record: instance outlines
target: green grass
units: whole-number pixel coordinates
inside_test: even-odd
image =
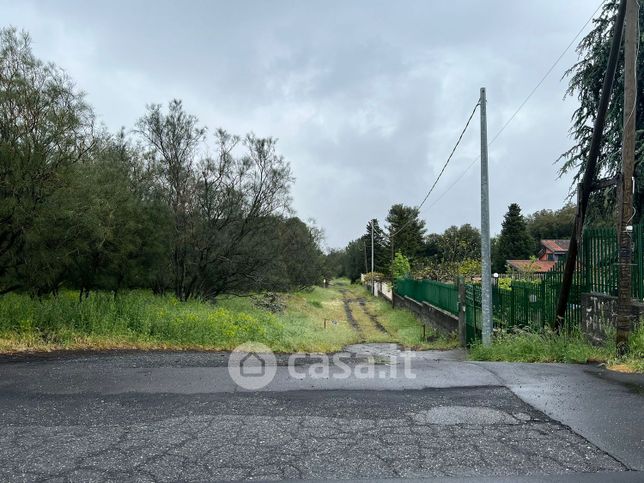
[[[362,286],[350,286],[347,281],[337,281],[328,289],[316,287],[310,290],[279,295],[284,303],[284,311],[272,313],[255,305],[252,297],[225,296],[215,304],[199,301],[178,302],[173,296],[157,296],[145,291],[124,292],[116,297],[108,293],[94,292],[90,297],[79,302],[77,292],[63,291],[58,295],[38,299],[18,294],[0,296],[0,352],[41,351],[60,349],[114,349],[118,348],[230,350],[247,341],[262,342],[278,352],[335,352],[352,343],[392,341],[411,348],[452,347],[455,341],[437,338],[431,343],[422,343],[420,323],[406,310],[394,310],[386,303],[369,296]],[[365,297],[369,312],[376,314],[387,330],[387,334],[378,331],[356,302],[351,302],[351,308],[362,329],[360,333],[354,330],[346,319],[341,290],[348,290],[347,298]]]
[[[491,346],[486,347],[479,343],[474,344],[470,349],[470,358],[474,360],[491,361],[532,362],[555,362],[584,363],[597,362],[606,363],[609,368],[631,372],[644,372],[644,326],[640,324],[639,329],[635,331],[630,340],[630,351],[628,356],[623,358],[617,358],[614,343],[609,341],[603,345],[592,345],[581,333],[565,334],[560,335],[550,331],[543,333],[537,333],[526,331],[518,331],[511,333],[502,333],[496,334]],[[613,341],[613,337],[609,335],[608,340]]]

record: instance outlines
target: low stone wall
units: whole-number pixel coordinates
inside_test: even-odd
[[[585,293],[581,295],[582,321],[582,330],[592,339],[596,341],[604,340],[607,330],[612,330],[615,324],[617,305],[617,297],[596,293]],[[637,324],[644,315],[644,304],[634,301],[632,305],[633,327]]]
[[[415,313],[421,322],[445,333],[453,333],[458,331],[458,317],[447,312],[441,310],[425,302],[419,302],[406,296],[404,297],[394,293],[394,303],[396,307],[403,307],[408,309]]]

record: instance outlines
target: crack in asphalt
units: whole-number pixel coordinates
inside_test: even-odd
[[[215,399],[206,395],[173,397],[166,394],[142,396],[102,396],[105,406],[84,394],[62,397],[62,401],[84,397],[91,419],[78,419],[74,405],[63,405],[61,413],[45,411],[35,420],[25,416],[30,403],[16,405],[0,397],[0,480],[167,480],[365,478],[453,476],[514,475],[577,472],[625,471],[621,463],[567,428],[525,404],[504,387],[480,387],[407,391],[344,391],[230,394]],[[420,417],[432,408],[448,410],[455,404],[480,414],[475,423],[427,421]],[[521,413],[526,416],[509,424],[486,418],[484,409],[491,407],[510,416]],[[42,396],[36,404],[45,408],[61,397]],[[121,413],[134,411],[125,421]]]

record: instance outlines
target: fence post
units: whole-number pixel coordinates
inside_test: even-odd
[[[459,339],[461,347],[465,347],[467,342],[466,337],[466,297],[464,280],[460,277],[458,280],[458,324]]]

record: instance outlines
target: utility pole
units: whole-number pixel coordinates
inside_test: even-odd
[[[630,332],[632,314],[631,310],[632,300],[631,284],[632,242],[631,236],[633,230],[632,223],[634,215],[633,208],[633,176],[635,152],[635,136],[637,89],[636,70],[639,22],[638,0],[627,0],[625,24],[624,55],[624,97],[622,163],[621,188],[618,192],[619,196],[619,211],[620,217],[618,230],[619,244],[619,272],[616,329],[617,327],[616,341],[618,355],[624,355],[628,350],[628,340]]]
[[[372,283],[372,287],[373,295],[376,296],[376,288],[374,276],[374,219],[372,219],[371,224],[371,267]]]
[[[482,270],[482,339],[483,345],[490,345],[492,337],[492,312],[491,279],[490,240],[489,217],[489,195],[488,162],[487,122],[486,111],[486,88],[480,88],[480,97],[481,145],[481,248]]]
[[[563,328],[566,310],[568,305],[568,299],[573,280],[577,257],[579,240],[581,236],[588,202],[595,180],[596,162],[600,151],[602,134],[607,110],[610,99],[620,47],[626,9],[626,0],[620,0],[619,6],[615,22],[611,48],[602,87],[599,105],[595,120],[587,162],[580,188],[580,200],[577,207],[574,229],[571,236],[561,288],[557,305],[555,327],[559,331]]]
[[[390,236],[391,254],[391,298],[392,308],[395,308],[395,297],[394,295],[395,281],[393,273],[394,262],[395,258],[394,245],[394,236],[393,232]]]

